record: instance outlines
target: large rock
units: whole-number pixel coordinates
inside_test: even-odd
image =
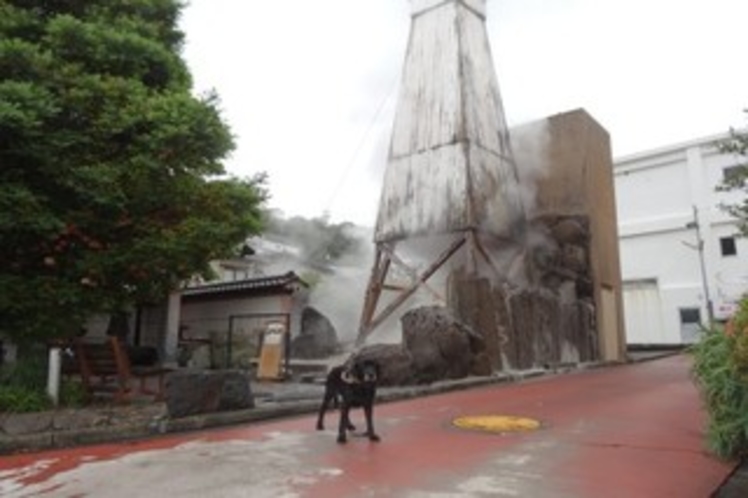
[[[427,306],[408,311],[401,319],[405,349],[412,357],[416,378],[419,383],[429,383],[439,380],[461,378],[469,375],[475,360],[475,355],[479,353],[481,341],[479,337],[458,321],[454,317],[446,308],[435,306]],[[471,348],[471,339],[474,343]]]
[[[373,344],[365,346],[357,352],[353,354],[348,361],[366,360],[369,359],[377,361],[380,366],[380,371],[381,375],[379,381],[379,386],[385,386],[408,385],[415,384],[417,380],[413,366],[413,360],[409,352],[405,350],[401,344]]]
[[[486,352],[484,339],[454,317],[447,308],[436,306],[428,306],[410,310],[401,318],[403,335],[403,344],[375,344],[366,346],[352,355],[349,360],[372,359],[377,361],[381,367],[380,386],[424,384],[441,380],[461,378],[471,375],[490,375],[492,371],[490,360]]]
[[[296,358],[311,359],[315,359],[326,358],[340,352],[340,345],[336,331],[329,319],[313,307],[305,307],[302,313],[300,335],[294,338],[291,345],[291,355]]]
[[[583,218],[577,218],[568,217],[559,220],[551,226],[551,233],[554,239],[560,244],[570,244],[586,246],[590,236],[588,227],[589,221]]]
[[[254,402],[250,385],[250,375],[246,371],[236,370],[180,370],[167,374],[165,388],[166,405],[168,413],[171,418],[177,418],[196,414],[253,408]]]

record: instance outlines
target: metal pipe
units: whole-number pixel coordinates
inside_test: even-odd
[[[711,328],[715,322],[713,304],[710,296],[704,252],[704,241],[701,234],[698,212],[698,208],[694,204],[693,208],[694,222],[687,224],[687,228],[695,228],[697,240],[697,249],[699,256],[702,285],[706,302],[708,320],[708,324]]]

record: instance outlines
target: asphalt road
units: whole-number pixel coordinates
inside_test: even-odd
[[[336,412],[328,413],[327,431],[314,431],[315,417],[311,416],[152,439],[145,441],[0,457],[0,497],[259,497],[438,497],[705,498],[718,488],[736,465],[712,458],[705,450],[703,431],[705,418],[697,392],[689,376],[687,356],[673,356],[659,360],[536,379],[520,383],[497,385],[379,405],[375,409],[376,426],[382,441],[376,444],[363,437],[351,437],[345,446],[335,443]],[[452,422],[460,416],[520,416],[541,422],[539,429],[502,433],[460,429]],[[353,422],[363,426],[362,413],[354,411]]]

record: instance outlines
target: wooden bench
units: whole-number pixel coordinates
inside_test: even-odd
[[[126,347],[117,337],[111,336],[103,342],[91,342],[80,339],[74,340],[73,347],[77,369],[87,394],[92,398],[97,395],[110,395],[118,402],[128,400],[134,392],[153,396],[158,400],[163,399],[165,375],[172,370],[161,366],[147,367],[133,366],[130,361]],[[150,389],[147,384],[148,379],[155,379],[157,385],[156,390]],[[139,380],[137,390],[133,389],[132,380]]]

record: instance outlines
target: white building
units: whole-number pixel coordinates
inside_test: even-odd
[[[701,325],[708,323],[710,300],[716,320],[724,320],[729,316],[737,299],[748,290],[748,241],[737,236],[736,224],[719,208],[720,203],[735,203],[742,199],[739,192],[717,192],[716,187],[742,159],[738,156],[719,153],[714,143],[728,136],[724,134],[624,157],[614,162],[627,340],[628,345],[668,345],[694,342]],[[703,241],[703,251],[699,251],[699,239]]]

